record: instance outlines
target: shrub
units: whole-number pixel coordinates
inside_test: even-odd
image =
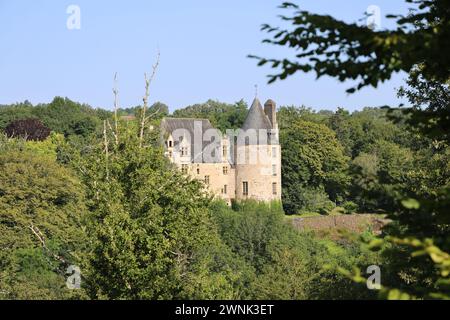
[[[300,196],[305,210],[311,212],[317,212],[324,215],[329,214],[330,210],[331,212],[336,205],[328,198],[328,196],[323,189],[304,189],[302,195]]]
[[[46,139],[50,134],[51,130],[42,124],[41,120],[35,119],[24,119],[18,120],[13,121],[5,128],[5,132],[8,138],[22,138],[26,140],[37,141],[42,141]]]
[[[342,206],[344,209],[346,214],[351,214],[357,212],[359,208],[357,204],[355,202],[351,201],[347,201],[343,203]]]

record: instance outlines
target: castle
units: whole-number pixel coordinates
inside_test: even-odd
[[[225,133],[213,128],[209,120],[203,119],[179,118],[164,118],[161,123],[162,140],[165,148],[165,155],[185,174],[203,181],[206,187],[217,197],[221,198],[230,204],[235,200],[252,199],[267,202],[275,200],[281,200],[281,150],[279,142],[278,127],[276,116],[276,103],[269,99],[264,105],[264,110],[259,100],[255,98],[241,129],[235,130],[229,130]]]

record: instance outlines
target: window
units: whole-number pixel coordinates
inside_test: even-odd
[[[168,155],[171,159],[173,155],[172,151],[171,150],[170,152],[169,150]]]
[[[272,191],[273,195],[277,195],[277,183],[272,183]]]
[[[243,194],[244,196],[248,196],[249,193],[247,192],[249,192],[248,187],[248,183],[249,182],[245,181],[243,183]]]
[[[181,150],[181,156],[187,156],[188,154],[188,148],[186,147],[182,147]]]
[[[245,141],[245,163],[243,164],[250,164],[250,149],[249,142],[248,138],[249,140],[248,136]]]
[[[272,174],[273,176],[277,176],[277,166],[276,165],[272,165]]]
[[[223,158],[227,158],[228,152],[227,146],[223,146]]]
[[[222,191],[223,194],[227,194],[227,185],[224,185]]]
[[[173,147],[173,141],[169,140],[168,143],[168,145],[170,148]]]
[[[182,172],[183,174],[187,174],[188,172],[188,165],[186,164],[182,164]]]
[[[272,147],[272,157],[275,158],[277,157],[277,148],[276,147]]]
[[[200,169],[201,168],[197,167],[197,174],[200,174]]]
[[[228,168],[229,167],[225,166],[223,168],[223,173],[224,175],[228,175]]]
[[[208,175],[207,174],[204,178],[204,180],[205,184],[209,186],[210,182],[210,176]]]

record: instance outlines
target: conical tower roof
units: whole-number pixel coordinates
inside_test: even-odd
[[[261,104],[258,98],[255,98],[249,111],[246,119],[242,128],[243,130],[254,129],[258,130],[260,129],[264,129],[268,130],[272,129],[272,125],[271,125],[270,121],[264,112]]]

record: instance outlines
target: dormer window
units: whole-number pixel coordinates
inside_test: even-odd
[[[182,147],[181,150],[181,156],[188,156],[188,148],[186,147]]]
[[[170,140],[168,142],[168,147],[171,148],[173,147],[173,142],[174,141]]]

